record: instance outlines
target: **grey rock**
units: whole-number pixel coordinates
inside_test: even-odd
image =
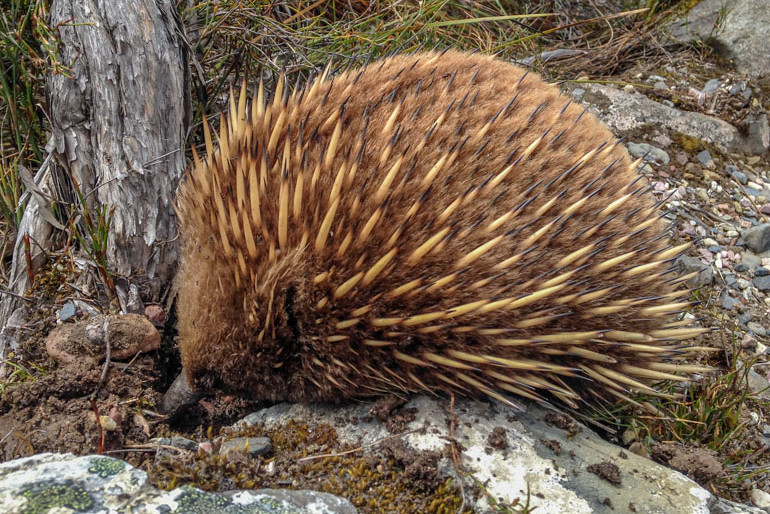
[[[64,322],[72,318],[76,315],[76,305],[72,302],[66,302],[61,308],[58,314],[58,317],[60,321]]]
[[[710,508],[710,514],[767,514],[767,512],[763,509],[719,498]]]
[[[746,81],[738,81],[731,86],[728,93],[734,96],[740,95],[744,97],[747,101],[751,96],[752,93],[751,88],[747,87]]]
[[[742,184],[745,185],[748,183],[748,178],[746,174],[740,171],[738,167],[734,165],[725,165],[725,172],[732,176]]]
[[[767,42],[770,38],[770,12],[766,0],[736,0],[732,3],[732,8],[727,8],[721,33],[717,37],[729,57],[733,58],[737,70],[745,75],[755,77],[762,77],[770,74],[770,54],[767,50]]]
[[[580,101],[584,95],[585,93],[585,89],[581,88],[574,88],[571,92],[572,96],[577,100]]]
[[[269,437],[237,437],[223,442],[220,448],[220,454],[228,455],[231,452],[237,451],[245,453],[252,457],[269,454],[272,450],[272,443]]]
[[[703,88],[703,91],[707,93],[712,93],[716,91],[717,91],[721,84],[721,80],[719,79],[711,79],[706,82],[706,83]]]
[[[770,37],[770,12],[767,8],[767,0],[703,0],[691,9],[685,16],[668,26],[668,34],[677,41],[688,42],[699,40],[706,41],[713,38],[718,45],[712,45],[724,55],[732,59],[738,72],[754,77],[767,76],[770,72],[770,55],[767,51],[767,42]]]
[[[726,152],[759,154],[763,153],[770,143],[765,141],[761,133],[744,135],[735,127],[720,119],[699,113],[681,111],[654,101],[640,94],[629,94],[612,86],[600,84],[585,84],[586,94],[585,99],[600,119],[617,132],[626,132],[636,129],[665,127],[672,131],[688,135],[711,144]]]
[[[752,369],[749,372],[747,376],[748,384],[749,389],[760,398],[766,400],[770,400],[770,382],[763,376]]]
[[[720,32],[720,21],[724,16],[724,9],[731,8],[736,0],[705,0],[700,2],[691,9],[683,16],[672,23],[667,27],[667,31],[672,38],[678,41],[685,42],[689,42],[697,40],[706,40],[711,37]]]
[[[761,277],[756,277],[752,280],[752,284],[759,290],[764,292],[765,291],[770,291],[770,276],[759,276]]]
[[[649,162],[666,165],[670,163],[670,156],[663,150],[646,143],[636,143],[632,142],[627,144],[627,147],[632,156],[639,158],[644,158]]]
[[[169,437],[154,438],[150,440],[150,444],[156,445],[171,446],[190,451],[198,451],[198,442],[179,436],[173,436]]]
[[[720,302],[721,307],[726,310],[733,310],[737,307],[741,305],[740,301],[730,296],[727,291],[723,291]]]
[[[752,227],[746,230],[738,243],[747,246],[748,249],[755,253],[761,253],[770,249],[770,223],[766,223]]]
[[[453,410],[458,417],[455,436],[463,448],[460,458],[472,481],[483,484],[487,494],[467,506],[478,512],[488,512],[492,509],[485,498],[498,498],[510,502],[515,498],[529,497],[530,508],[537,507],[535,512],[604,513],[609,514],[619,512],[601,502],[607,497],[622,512],[629,503],[634,503],[637,513],[672,512],[671,506],[675,504],[677,513],[706,513],[715,499],[709,493],[678,473],[603,441],[587,427],[577,424],[578,433],[545,422],[554,413],[527,401],[520,412],[502,404],[460,399]],[[278,427],[292,419],[306,424],[321,423],[332,425],[340,440],[374,452],[368,445],[390,435],[382,423],[367,416],[371,403],[338,407],[322,405],[286,405],[269,408],[246,417],[235,427],[261,422],[269,429]],[[409,423],[400,439],[407,448],[429,451],[444,451],[449,433],[447,401],[419,394],[403,407],[415,410],[415,419]],[[609,460],[620,468],[622,487],[611,484],[586,470],[587,465]],[[489,449],[488,437],[494,431],[504,430],[509,442],[508,449]],[[439,473],[453,475],[454,467],[447,458],[438,463]]]
[[[741,259],[742,263],[748,267],[749,269],[754,268],[761,265],[761,258],[751,251],[747,251],[742,253]]]
[[[187,382],[186,374],[183,372],[179,374],[163,397],[160,406],[162,412],[170,416],[173,416],[183,411],[184,408],[193,404],[199,400],[202,396],[199,392],[193,391]]]
[[[755,322],[751,321],[746,324],[749,331],[758,336],[762,337],[766,335],[767,331],[763,326]]]
[[[750,140],[755,141],[764,148],[767,148],[770,143],[770,121],[769,123],[767,114],[763,113],[761,114],[752,116],[752,117],[744,122],[748,127],[748,136]]]
[[[307,512],[331,514],[353,514],[358,512],[348,500],[325,493],[310,491],[270,490],[231,491],[224,493],[210,493],[184,485],[171,491],[159,491],[148,482],[146,473],[120,460],[97,455],[78,457],[68,454],[45,453],[0,464],[0,513],[39,512],[66,512],[115,514],[129,512],[137,514],[153,514],[183,512],[218,512],[280,514]]]
[[[713,159],[709,152],[707,150],[703,150],[697,154],[697,158],[700,163],[702,164],[706,164],[712,161],[713,161]]]
[[[745,272],[749,270],[749,265],[744,262],[739,262],[734,265],[734,271],[739,272]]]
[[[754,270],[754,275],[757,276],[766,276],[770,274],[770,270],[762,266],[757,266]]]
[[[758,197],[762,195],[763,191],[747,186],[744,189],[747,195],[754,197]]]
[[[675,265],[680,271],[680,275],[686,275],[694,272],[698,272],[698,275],[687,280],[687,285],[692,288],[697,288],[702,286],[709,285],[713,282],[713,269],[699,260],[686,255],[680,255],[675,261]]]

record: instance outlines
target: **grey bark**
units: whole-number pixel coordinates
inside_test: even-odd
[[[177,258],[176,223],[172,204],[176,187],[184,169],[184,143],[190,116],[189,71],[182,27],[171,0],[52,0],[50,25],[58,27],[61,38],[58,58],[61,63],[72,66],[68,74],[49,75],[46,85],[52,132],[47,149],[53,156],[51,189],[59,204],[79,206],[72,189],[71,176],[78,182],[92,213],[102,205],[114,209],[108,244],[108,268],[112,274],[124,278],[123,285],[139,283],[144,297],[156,300],[173,279]],[[31,198],[24,216],[26,223],[18,233],[11,280],[11,293],[23,294],[27,288],[25,258],[22,242],[25,233],[31,234],[41,246],[41,255],[51,244],[51,230],[46,221],[34,212],[39,206],[36,198]],[[21,306],[21,300],[7,293],[0,304],[3,332],[0,338],[0,357],[4,354],[11,314]]]

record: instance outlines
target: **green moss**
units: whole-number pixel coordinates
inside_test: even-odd
[[[55,485],[38,485],[22,493],[22,496],[28,501],[22,512],[25,514],[30,514],[45,513],[52,509],[71,509],[75,511],[83,511],[91,508],[94,504],[94,500],[88,491],[79,486],[60,484]]]
[[[412,462],[389,457],[387,453],[363,455],[352,447],[341,443],[334,428],[328,425],[311,425],[292,420],[269,429],[259,425],[245,428],[236,432],[226,429],[219,433],[222,441],[235,437],[269,437],[274,445],[272,455],[250,458],[240,455],[231,460],[221,455],[198,455],[187,461],[176,459],[160,459],[149,471],[150,481],[159,488],[172,489],[180,484],[187,484],[209,491],[268,488],[311,489],[347,498],[362,513],[397,512],[456,513],[462,504],[462,498],[453,480],[421,476],[419,472],[410,474],[409,468]],[[420,452],[409,453],[409,458],[419,459]],[[302,459],[311,455],[319,458]],[[269,468],[271,473],[264,472]]]
[[[700,151],[704,146],[702,141],[692,136],[684,134],[678,133],[676,135],[676,139],[679,144],[683,150],[689,153],[694,153]]]
[[[89,472],[97,475],[102,478],[106,478],[117,474],[124,470],[126,466],[126,462],[116,459],[100,457],[92,460],[91,465],[88,469]]]

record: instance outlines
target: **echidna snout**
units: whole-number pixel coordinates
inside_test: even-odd
[[[687,245],[669,246],[656,207],[626,150],[595,117],[532,74],[494,58],[449,51],[391,57],[333,77],[327,73],[291,94],[280,85],[273,101],[265,105],[263,87],[250,103],[243,90],[221,123],[217,151],[205,124],[206,158],[198,158],[178,194],[183,254],[179,278],[179,339],[184,369],[192,385],[224,388],[271,400],[333,400],[398,391],[452,392],[465,395],[484,394],[507,402],[507,393],[535,399],[552,396],[571,406],[590,395],[628,398],[631,391],[654,392],[649,382],[702,368],[675,363],[686,354],[681,342],[702,332],[677,316],[689,304],[677,278],[669,273],[671,262]]]

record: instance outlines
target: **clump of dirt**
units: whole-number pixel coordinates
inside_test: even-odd
[[[705,448],[699,448],[670,443],[658,443],[651,447],[653,458],[678,470],[697,482],[703,484],[707,484],[722,475],[724,470],[722,465],[716,457],[714,452]]]
[[[611,483],[617,485],[621,484],[620,468],[612,462],[604,461],[599,463],[588,465],[586,470]]]
[[[508,445],[507,436],[505,429],[501,426],[496,426],[490,433],[487,440],[488,444],[493,448],[500,450],[508,449]]]

